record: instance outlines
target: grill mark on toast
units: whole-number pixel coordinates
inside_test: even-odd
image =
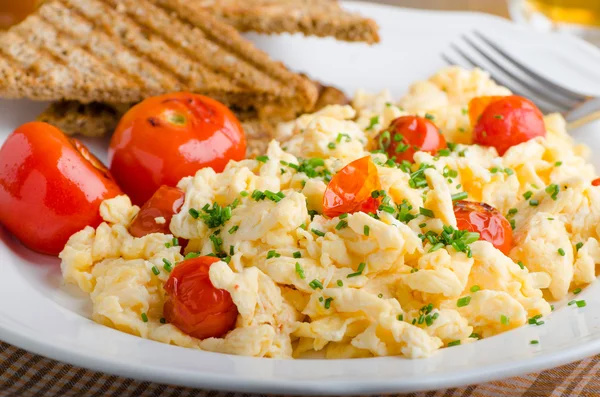
[[[147,0],[152,3],[160,6],[166,10],[176,13],[179,18],[203,30],[207,37],[229,51],[240,54],[240,58],[276,79],[283,82],[286,86],[291,88],[293,95],[299,95],[303,101],[302,106],[308,110],[313,106],[317,98],[317,89],[309,80],[290,72],[280,63],[273,63],[267,54],[260,50],[248,51],[249,47],[254,48],[252,44],[241,37],[239,33],[232,27],[222,23],[198,7],[191,6],[187,0]]]
[[[23,37],[27,37],[28,42],[34,44],[37,48],[48,52],[63,65],[73,65],[78,72],[74,80],[79,81],[84,87],[94,87],[96,89],[109,91],[114,88],[121,89],[139,96],[139,86],[133,84],[111,70],[111,65],[100,62],[95,56],[85,49],[81,47],[71,45],[54,26],[45,22],[37,15],[32,15],[27,24],[18,25],[13,32],[18,33]]]
[[[141,4],[136,0],[120,0],[127,8],[129,17],[161,37],[164,41],[173,45],[183,51],[196,62],[201,64],[218,74],[226,76],[241,86],[255,90],[276,93],[286,91],[286,87],[263,72],[239,60],[239,55],[221,48],[209,39],[202,30],[186,22],[179,20],[173,20],[165,10],[149,3],[143,3],[144,10],[140,10]],[[119,3],[119,0],[103,0],[114,6]],[[130,12],[136,4],[138,5],[137,12]]]
[[[227,81],[209,71],[194,68],[194,62],[180,54],[157,36],[134,23],[131,19],[99,1],[92,0],[87,2],[87,7],[82,7],[74,0],[65,0],[72,6],[76,7],[81,16],[98,28],[102,28],[109,36],[120,38],[125,45],[140,56],[147,56],[162,72],[174,74],[180,82],[181,86],[190,89],[198,90],[199,88],[210,95],[224,91],[233,92],[240,91],[239,87],[233,86]]]
[[[157,71],[152,64],[135,56],[124,47],[112,41],[102,32],[91,33],[93,26],[60,3],[52,3],[45,7],[40,8],[39,17],[51,25],[71,42],[75,43],[97,58],[104,61],[103,65],[111,65],[115,74],[114,69],[118,69],[118,75],[126,75],[125,78],[134,81],[146,91],[150,87],[155,90],[166,89],[173,86],[175,79],[170,80],[162,75],[156,76]],[[155,74],[148,73],[148,69],[153,69]],[[127,67],[127,60],[134,64]]]

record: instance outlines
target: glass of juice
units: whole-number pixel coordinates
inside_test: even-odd
[[[4,30],[24,19],[28,15],[35,10],[36,7],[42,0],[0,0],[0,30]]]
[[[540,30],[566,32],[573,33],[599,46],[600,46],[600,0],[508,0],[511,17],[517,22],[528,24]]]

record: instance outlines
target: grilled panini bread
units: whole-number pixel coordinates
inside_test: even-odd
[[[230,106],[242,109],[255,109],[257,104],[302,111],[312,109],[317,98],[317,88],[307,79],[286,69],[282,64],[271,60],[267,54],[257,49],[233,28],[212,16],[194,0],[47,0],[29,17],[0,36],[0,96],[7,98],[27,98],[39,100],[71,100],[83,103],[135,103],[149,96],[178,91],[189,91],[210,96]]]
[[[343,9],[336,0],[189,0],[198,2],[217,16],[241,31],[253,31],[270,34],[275,33],[293,33],[300,32],[307,35],[326,36],[332,36],[340,40],[349,41],[361,41],[369,43],[379,42],[378,27],[374,21]]]

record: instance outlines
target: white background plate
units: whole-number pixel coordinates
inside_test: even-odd
[[[33,253],[24,248],[4,229],[0,228],[0,329],[0,339],[34,352],[77,365],[118,375],[172,384],[247,392],[301,394],[355,394],[405,392],[449,387],[481,382],[546,369],[600,352],[600,288],[596,282],[577,297],[587,301],[588,307],[578,308],[559,301],[543,327],[528,326],[471,344],[441,350],[429,359],[409,360],[395,357],[351,360],[274,360],[231,356],[184,349],[138,338],[94,323],[86,317],[90,309],[86,299],[75,288],[62,286],[58,260]],[[360,87],[372,90],[391,89],[395,97],[399,97],[412,81],[425,78],[443,66],[440,54],[450,41],[475,28],[485,32],[550,78],[592,94],[600,95],[600,52],[588,45],[573,38],[525,32],[503,20],[479,14],[422,12],[360,3],[349,3],[348,6],[376,19],[382,27],[383,44],[371,47],[360,44],[343,44],[330,39],[308,39],[301,37],[250,37],[276,58],[323,81],[340,86],[349,93]],[[0,142],[20,123],[32,120],[45,105],[26,101],[0,101]],[[600,128],[592,126],[575,134],[597,152],[600,148],[600,137],[591,132]],[[104,141],[91,141],[92,148],[103,157]],[[532,339],[540,340],[540,345],[529,345]]]

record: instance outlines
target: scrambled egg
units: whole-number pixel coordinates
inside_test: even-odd
[[[397,355],[414,358],[429,356],[441,347],[473,342],[526,324],[529,318],[550,314],[551,306],[545,298],[563,299],[571,289],[591,282],[595,277],[595,265],[600,262],[600,189],[591,185],[596,173],[585,161],[587,148],[573,144],[560,114],[545,116],[547,135],[513,147],[501,158],[494,149],[471,145],[471,127],[465,110],[470,98],[482,95],[509,95],[508,90],[495,84],[485,72],[452,67],[413,85],[407,95],[394,104],[386,91],[375,96],[359,91],[352,106],[331,106],[278,127],[278,140],[270,143],[266,156],[230,163],[220,175],[208,168],[180,181],[178,186],[186,193],[183,208],[170,222],[170,235],[154,234],[134,239],[126,229],[139,210],[125,195],[103,202],[100,211],[105,222],[95,229],[88,227],[71,237],[61,256],[64,280],[91,294],[94,321],[125,332],[174,345],[225,353],[262,357],[290,358],[317,351],[329,359]],[[385,165],[385,155],[373,154],[384,190],[395,206],[402,204],[413,215],[406,221],[381,210],[375,218],[359,211],[342,219],[321,217],[323,197],[329,177],[353,160],[368,155],[368,142],[395,118],[407,114],[430,114],[448,141],[459,143],[447,157],[417,152],[413,171],[426,163],[426,186],[410,188],[410,172]],[[235,328],[224,337],[198,340],[161,321],[165,292],[163,286],[169,275],[163,264],[183,261],[178,247],[170,244],[174,236],[190,240],[186,250],[207,254],[225,252],[228,260],[214,263],[208,276],[215,287],[229,291],[240,314]],[[508,257],[482,239],[470,244],[470,255],[448,246],[433,251],[430,243],[419,236],[429,229],[441,234],[445,225],[456,226],[451,194],[468,191],[469,200],[485,202],[495,207],[514,224],[515,245]],[[215,203],[225,206],[238,202],[214,243],[215,230],[189,213]],[[255,200],[253,191],[281,193],[278,199]],[[434,213],[434,218],[418,213],[421,207]],[[530,199],[538,200],[539,206],[530,206]]]

